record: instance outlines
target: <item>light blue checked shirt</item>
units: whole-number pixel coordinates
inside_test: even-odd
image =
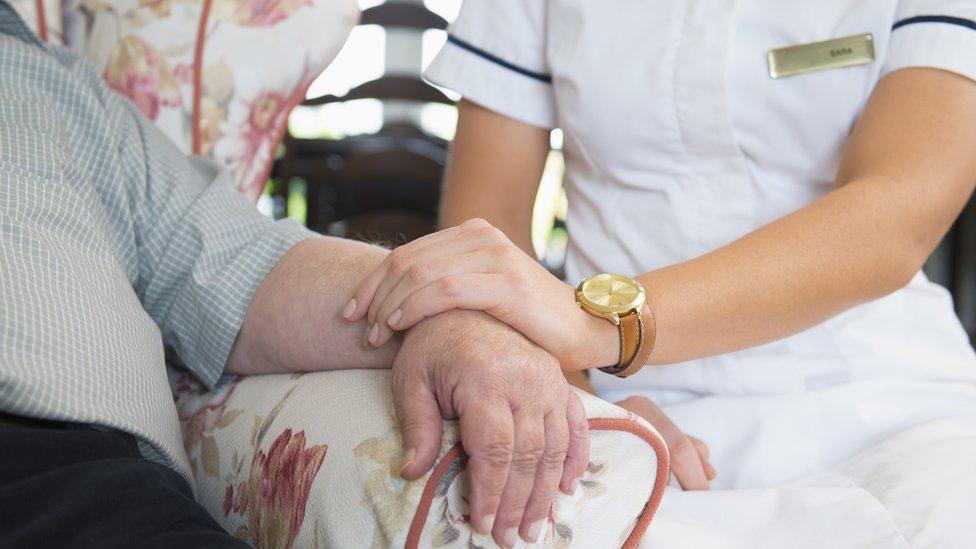
[[[235,191],[226,175],[206,160],[186,157],[127,101],[109,90],[86,62],[65,49],[40,43],[8,4],[0,1],[0,410],[19,415],[92,424],[133,433],[141,440],[143,452],[191,478],[174,405],[166,376],[164,355],[181,362],[209,386],[218,381],[254,290],[286,250],[311,234],[296,224],[271,222]]]

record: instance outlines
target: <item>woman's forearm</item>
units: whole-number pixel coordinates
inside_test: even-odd
[[[641,275],[658,328],[652,363],[672,363],[742,349],[794,334],[858,304],[888,294],[907,283],[946,232],[973,191],[976,174],[976,88],[972,81],[941,70],[903,69],[886,76],[876,88],[851,137],[837,176],[838,188],[812,204],[759,229],[722,248],[695,259]],[[396,269],[387,265],[376,270],[358,290],[373,319],[386,319],[391,329],[402,330],[428,316],[455,308],[483,310],[515,328],[559,358],[565,371],[615,364],[619,358],[619,338],[612,324],[582,311],[574,302],[573,289],[555,278],[495,228],[476,220],[430,237],[426,246],[409,244],[397,250]],[[387,331],[375,344],[382,344],[393,332]],[[483,191],[492,180],[486,179],[477,184]],[[495,200],[509,199],[502,190]],[[490,199],[478,206],[490,209]],[[508,228],[509,235],[525,234]]]
[[[440,214],[440,226],[444,228],[458,225],[471,218],[482,217],[501,230],[525,253],[535,258],[531,235],[532,214],[536,194],[549,150],[548,132],[516,122],[486,110],[472,103],[464,102],[460,105],[459,127],[445,181]],[[584,371],[569,371],[565,374],[569,383],[592,394],[596,392]],[[496,156],[503,156],[509,160],[500,166]]]
[[[976,86],[972,82],[947,72],[913,68],[887,76],[875,91],[854,132],[838,176],[838,188],[811,205],[759,229],[721,249],[692,260],[641,275],[659,327],[652,363],[671,363],[745,348],[797,333],[858,304],[883,296],[905,285],[920,268],[967,201],[976,176]]]
[[[446,171],[440,213],[440,228],[456,226],[469,219],[478,217],[483,218],[504,232],[522,250],[534,257],[534,252],[531,240],[531,227],[533,207],[549,149],[549,132],[508,118],[467,101],[462,101],[459,106],[458,133],[452,145],[451,157]]]
[[[886,295],[906,284],[925,259],[904,241],[911,236],[905,230],[897,212],[912,208],[910,196],[893,197],[897,190],[886,181],[869,179],[837,190],[814,204],[762,228],[718,250],[695,259],[644,274],[638,278],[646,289],[659,332],[651,362],[665,364],[746,348],[797,333],[858,304]]]

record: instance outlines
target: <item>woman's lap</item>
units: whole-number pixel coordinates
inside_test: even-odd
[[[965,383],[931,382],[906,379],[876,379],[791,394],[744,396],[711,396],[662,407],[665,413],[685,432],[705,441],[718,474],[712,486],[719,489],[763,488],[829,471],[870,447],[917,425],[947,418],[976,416],[976,385]]]
[[[850,459],[828,470],[788,482],[761,488],[685,492],[670,488],[644,542],[656,548],[696,546],[725,547],[964,547],[973,544],[971,517],[976,515],[976,476],[970,474],[976,459],[976,415],[931,421],[914,426],[869,447]]]

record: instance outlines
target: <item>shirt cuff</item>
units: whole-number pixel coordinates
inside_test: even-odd
[[[232,347],[242,326],[246,311],[259,285],[284,254],[297,243],[316,235],[293,220],[281,220],[271,224],[238,253],[233,261],[222,269],[222,274],[208,283],[210,290],[204,294],[206,303],[196,303],[195,307],[202,313],[198,318],[197,333],[207,335],[196,338],[196,344],[184,350],[181,358],[185,365],[209,388],[213,388],[222,375]]]
[[[896,24],[891,36],[882,75],[904,68],[921,67],[943,69],[976,80],[976,24],[968,20],[948,17],[918,17],[904,20]]]
[[[555,127],[555,109],[550,75],[536,72],[511,63],[459,38],[449,35],[449,39],[425,72],[424,77],[433,84],[453,90],[466,99],[498,113],[531,125],[548,129]]]

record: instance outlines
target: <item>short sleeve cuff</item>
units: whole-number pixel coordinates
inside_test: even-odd
[[[550,129],[555,127],[555,111],[552,91],[551,76],[532,71],[511,63],[451,35],[441,51],[424,73],[424,77],[433,84],[453,90],[466,99],[498,113],[534,126]]]
[[[201,332],[212,336],[200,339],[200,344],[195,351],[196,357],[187,357],[187,364],[208,388],[212,388],[223,373],[231,350],[244,322],[244,316],[258,287],[281,257],[296,244],[313,236],[312,232],[292,220],[281,220],[271,226],[248,247],[243,250],[225,270],[226,275],[215,281],[211,288],[220,288],[207,297],[215,301],[214,306],[203,309]]]
[[[882,75],[899,69],[913,67],[924,67],[941,69],[956,73],[976,81],[976,23],[961,19],[927,20],[930,18],[915,18],[896,23],[891,35]]]
[[[292,220],[282,220],[269,225],[227,265],[221,270],[222,274],[208,283],[209,291],[196,295],[202,301],[193,305],[200,313],[196,329],[207,336],[195,338],[196,345],[185,349],[181,357],[186,366],[210,389],[215,385],[223,373],[232,347],[242,326],[247,309],[258,286],[286,252],[299,242],[311,237],[315,234]]]

